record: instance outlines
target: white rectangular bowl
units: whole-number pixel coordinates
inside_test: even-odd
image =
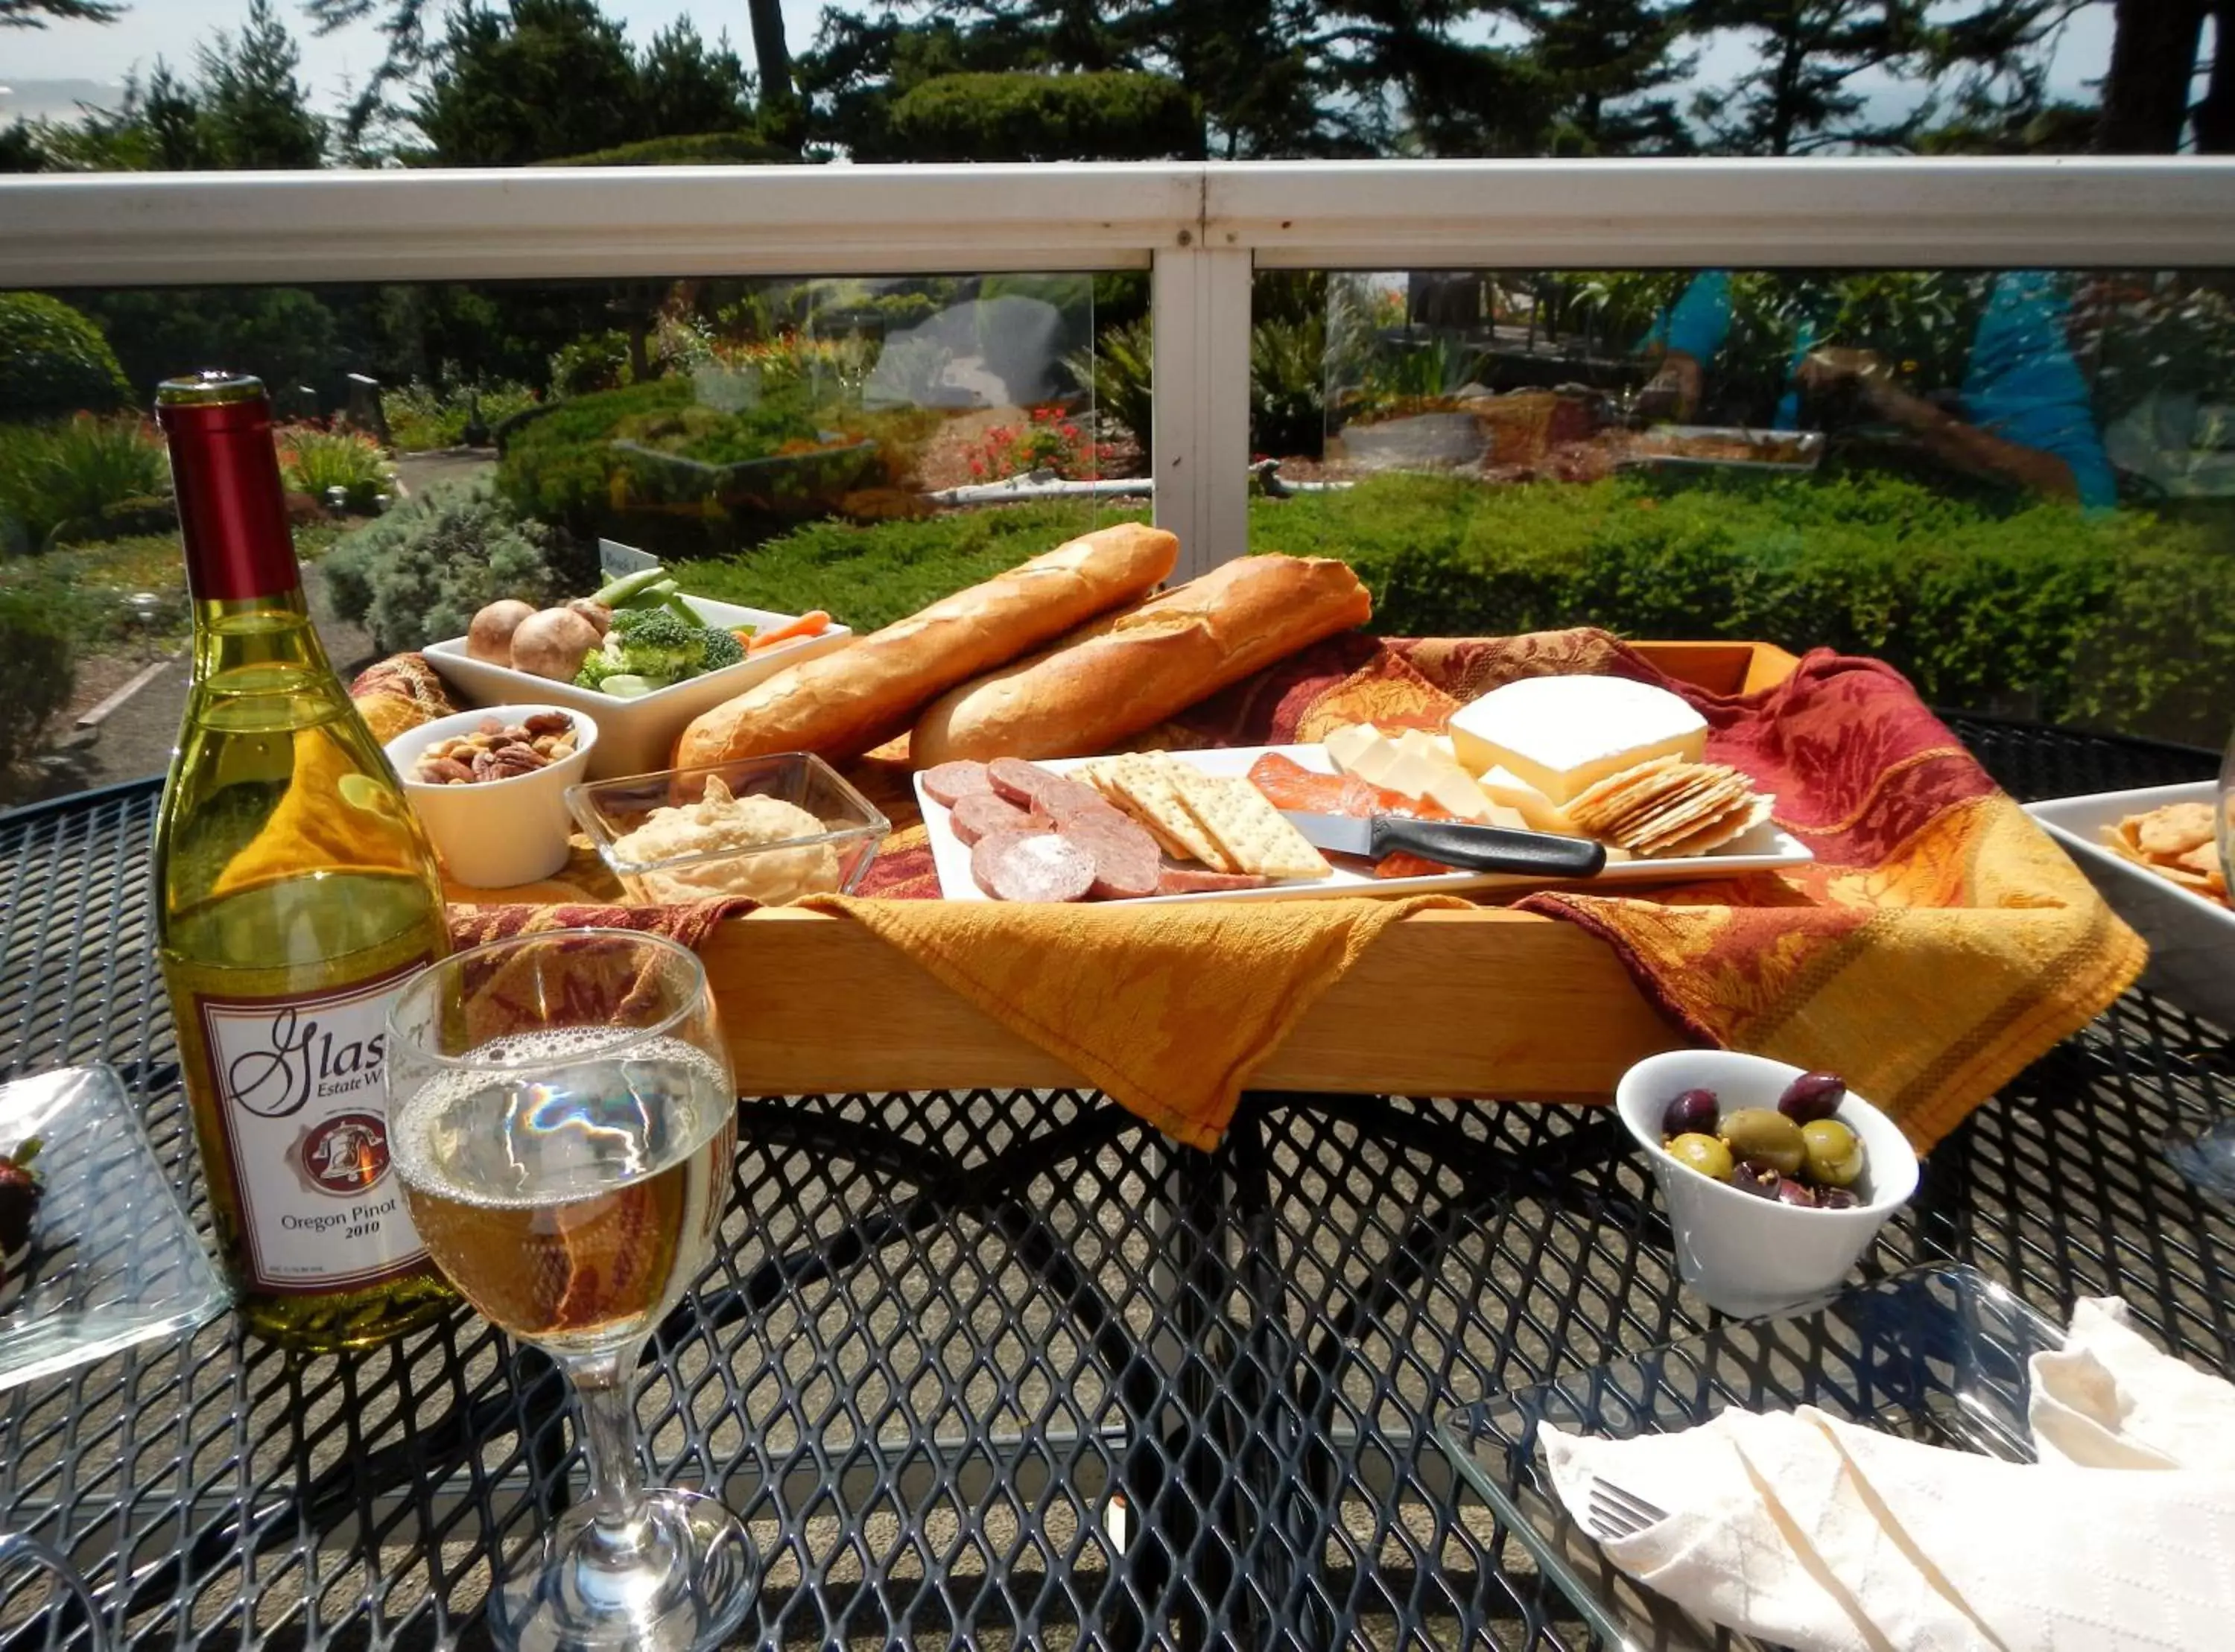
[[[1328,878],[1288,880],[1254,889],[1149,896],[1118,904],[1137,904],[1215,900],[1259,900],[1382,896],[1494,889],[1517,891],[1558,885],[1562,880],[1507,873],[1456,872],[1378,879],[1364,862],[1334,856],[1334,872]],[[1765,825],[1714,853],[1698,857],[1609,862],[1600,876],[1578,883],[1584,887],[1696,881],[1806,864],[1813,859],[1805,845],[1773,826]],[[989,898],[970,876],[970,849],[952,832],[947,809],[924,793],[921,772],[915,777],[915,793],[926,824],[944,899],[983,900]],[[1334,767],[1320,744],[1184,750],[1170,754],[1215,776],[1244,776],[1258,758],[1269,753],[1282,755],[1316,773],[1334,774]],[[1038,759],[1039,766],[1060,775],[1093,758]]]
[[[594,721],[600,736],[588,759],[587,779],[599,780],[649,773],[670,767],[673,744],[693,718],[721,704],[777,670],[842,646],[852,637],[849,628],[835,623],[820,636],[786,642],[729,667],[629,700],[472,659],[462,637],[435,643],[423,650],[429,663],[470,707],[524,703],[555,705],[580,711]],[[685,601],[710,625],[729,628],[749,624],[759,630],[771,630],[796,617],[686,595]]]
[[[2121,858],[2101,844],[2100,832],[2127,817],[2173,803],[2216,801],[2217,787],[2209,780],[2182,785],[2078,796],[2031,803],[2026,808],[2064,847],[2111,905],[2149,944],[2152,957],[2140,984],[2225,1028],[2235,1028],[2235,914]]]

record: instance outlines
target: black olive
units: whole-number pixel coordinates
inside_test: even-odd
[[[1804,1074],[1788,1085],[1779,1100],[1778,1110],[1795,1123],[1805,1124],[1832,1116],[1845,1098],[1848,1089],[1843,1078],[1832,1073],[1819,1071]]]
[[[1720,1104],[1716,1092],[1703,1088],[1691,1088],[1680,1093],[1667,1105],[1662,1122],[1663,1139],[1694,1133],[1716,1135]]]

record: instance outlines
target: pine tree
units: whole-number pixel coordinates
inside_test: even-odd
[[[391,113],[390,90],[410,83],[429,67],[438,51],[427,34],[434,0],[301,0],[305,10],[321,36],[379,14],[387,44],[386,54],[350,111],[346,136],[353,142]],[[782,112],[794,101],[794,73],[780,0],[746,0],[746,14],[754,49],[762,103],[779,112],[777,125],[785,124]],[[0,0],[1,7],[25,0]],[[86,0],[58,0],[63,3],[84,3]]]
[[[1679,0],[1563,0],[1537,17],[1531,52],[1536,62],[1550,80],[1558,107],[1552,147],[1590,155],[1683,153],[1694,145],[1673,96],[1662,95],[1689,77],[1697,59],[1676,51],[1689,23],[1688,9]]]
[[[2111,60],[2104,82],[2102,108],[2095,147],[2106,153],[2173,153],[2179,147],[2187,121],[2190,89],[2200,48],[2202,24],[2209,9],[2203,0],[2115,0],[2115,29]],[[2222,62],[2232,55],[2223,27],[2214,54]],[[2229,14],[2218,13],[2224,26]]]
[[[416,100],[411,111],[436,161],[447,166],[517,167],[606,149],[644,138],[638,69],[619,24],[601,13],[593,0],[510,0],[505,14],[478,8],[452,12],[445,38],[436,52],[426,92]]]
[[[222,164],[209,158],[205,146],[200,102],[193,89],[179,80],[162,59],[158,59],[145,90],[134,100],[130,107],[147,138],[151,166],[158,170],[178,171],[195,170]]]
[[[743,65],[724,38],[711,48],[704,42],[689,19],[680,18],[654,36],[639,63],[639,126],[644,137],[683,136],[738,130],[752,120],[750,89]]]
[[[311,112],[306,88],[298,79],[300,51],[267,0],[250,0],[247,21],[237,38],[222,31],[198,53],[199,140],[208,164],[233,169],[314,169],[323,165],[326,147],[326,122]],[[149,98],[154,100],[158,86],[151,80]]]
[[[103,23],[117,21],[127,8],[115,0],[0,0],[0,27],[43,28],[49,19],[60,21],[85,21]]]
[[[1773,155],[1804,154],[1839,147],[1899,147],[1917,129],[1916,116],[1876,125],[1859,121],[1867,101],[1852,83],[1872,70],[1889,69],[1924,50],[1926,40],[1924,0],[1699,0],[1694,24],[1701,32],[1734,29],[1761,38],[1756,66],[1729,87],[1695,96],[1691,112],[1710,134],[1711,147],[1727,153]]]

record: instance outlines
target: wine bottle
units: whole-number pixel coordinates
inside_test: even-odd
[[[181,733],[159,812],[154,871],[158,946],[220,1246],[248,1327],[287,1345],[319,1350],[370,1346],[436,1317],[453,1297],[414,1231],[390,1157],[382,1060],[388,1008],[410,975],[449,950],[437,862],[384,754],[353,708],[311,627],[291,539],[265,387],[252,376],[208,373],[162,384],[156,413],[168,443],[194,617],[193,669]]]

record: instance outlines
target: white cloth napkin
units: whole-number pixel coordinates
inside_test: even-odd
[[[1727,1413],[1687,1433],[1614,1441],[1541,1429],[1554,1488],[1587,1529],[1592,1481],[1596,1477],[1669,1513],[1640,1534],[1602,1544],[1616,1565],[1701,1617],[1811,1652],[1931,1652],[1973,1648],[2048,1652],[2129,1649],[2175,1652],[2235,1647],[2235,1388],[2156,1351],[2129,1326],[2122,1303],[2083,1300],[2065,1350],[2035,1360],[2033,1420],[2042,1462],[2021,1466],[1893,1438],[1808,1408],[1789,1414]]]

